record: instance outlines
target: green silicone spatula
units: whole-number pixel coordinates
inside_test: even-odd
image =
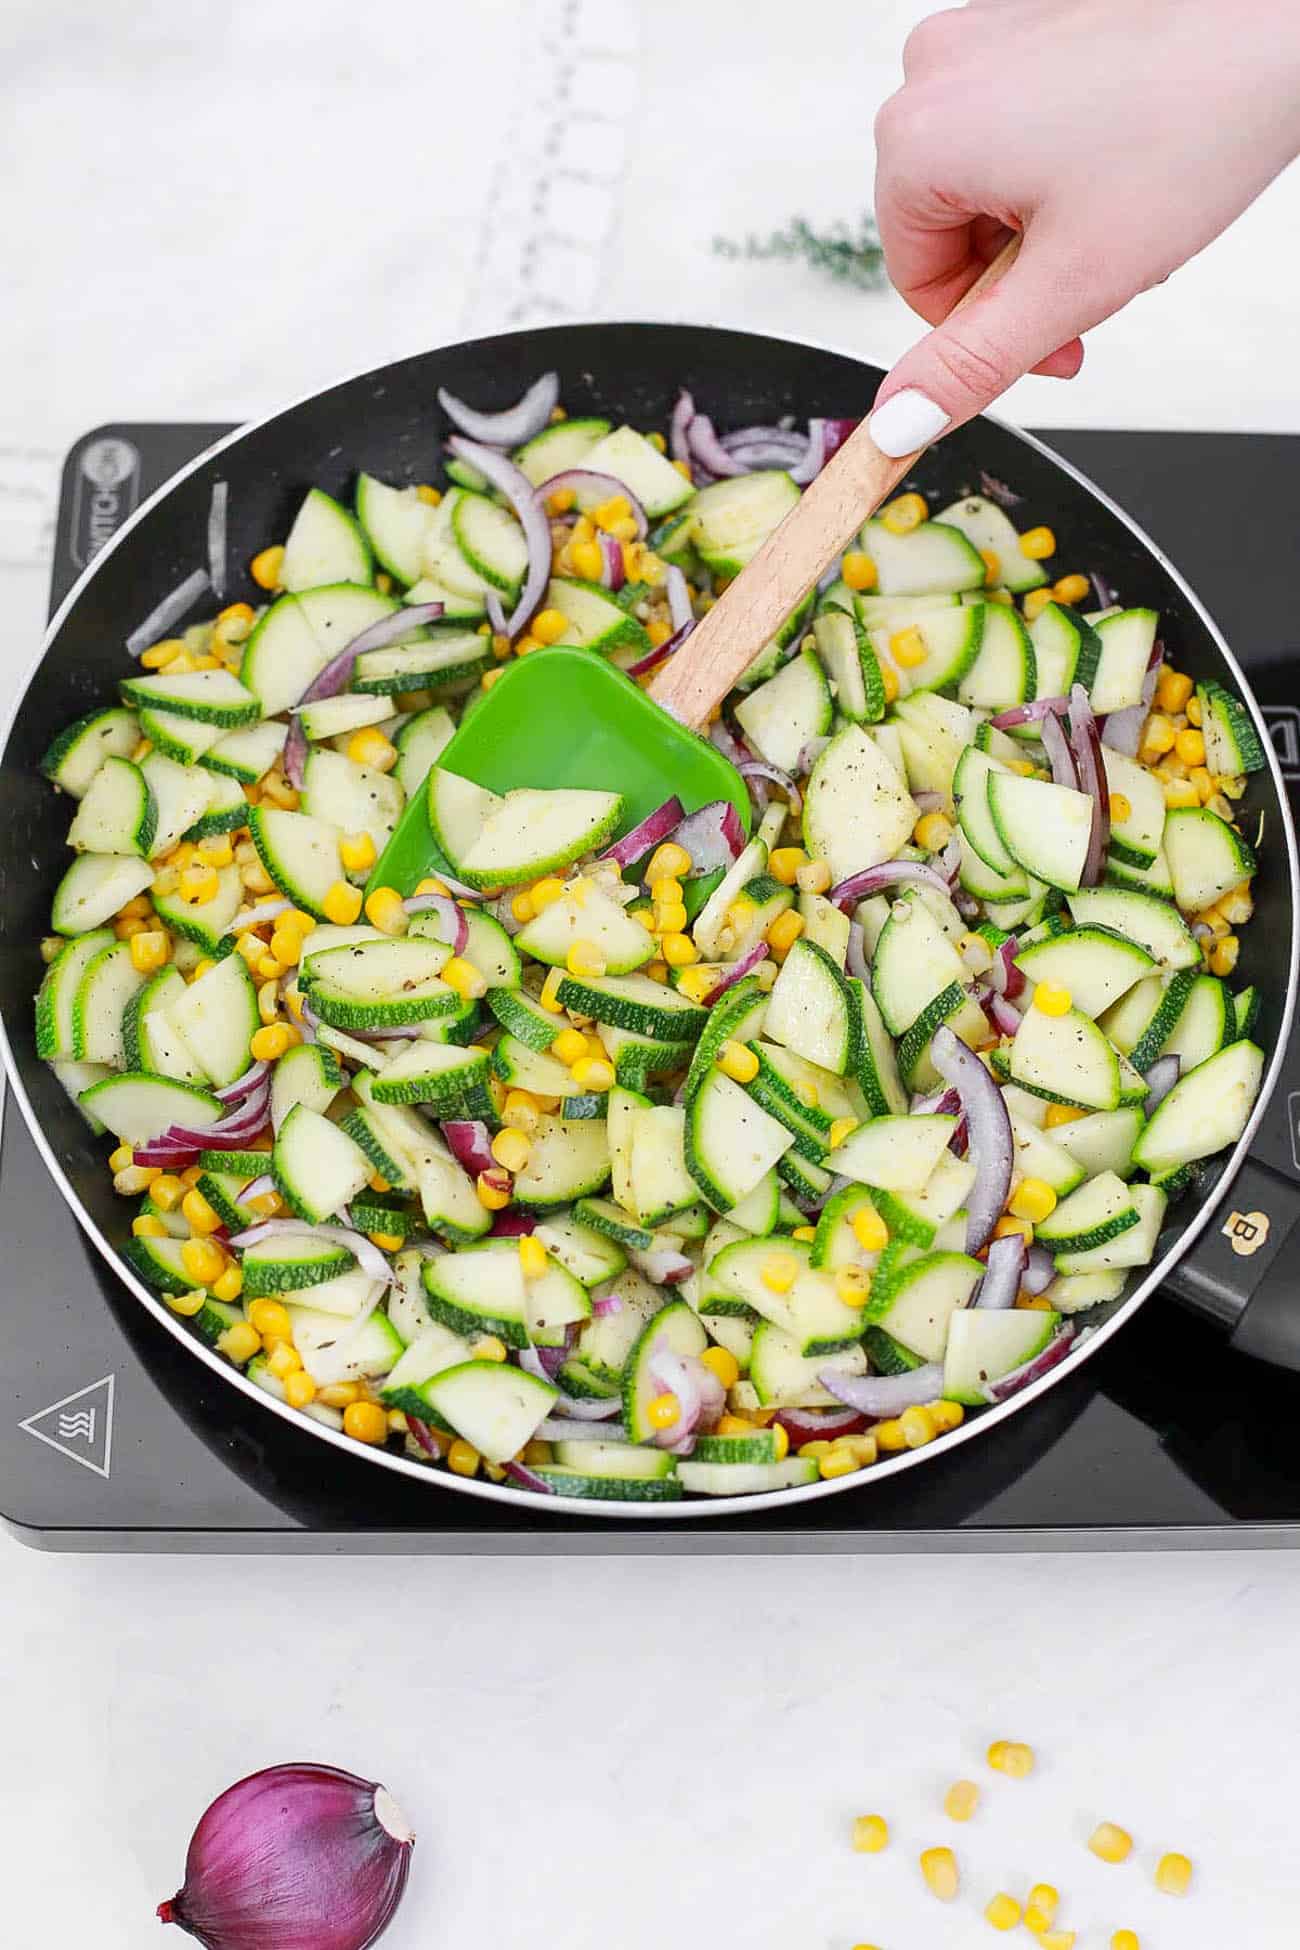
[[[643,691],[618,668],[581,649],[554,645],[510,665],[441,753],[437,765],[500,793],[517,787],[614,789],[625,796],[620,833],[628,831],[674,794],[688,813],[713,800],[730,799],[749,830],[751,801],[743,779],[698,730],[850,538],[912,469],[918,454],[888,459],[872,443],[865,418],[805,491],[799,502]],[[433,841],[424,790],[415,793],[372,873],[367,890],[386,885],[408,894],[425,874],[447,868]],[[1014,237],[961,301],[968,303],[1007,269],[1020,243]]]

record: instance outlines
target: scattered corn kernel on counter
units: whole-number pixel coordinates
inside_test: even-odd
[[[51,746],[44,769],[75,806],[36,1012],[37,1050],[110,1141],[115,1190],[140,1201],[127,1256],[178,1316],[271,1394],[357,1443],[548,1494],[626,1503],[755,1493],[854,1476],[887,1454],[927,1445],[1068,1357],[1081,1313],[1113,1299],[1154,1254],[1167,1203],[1245,1129],[1265,1061],[1250,1035],[1260,996],[1236,969],[1256,859],[1236,808],[1264,754],[1249,714],[1226,688],[1184,675],[1153,611],[1097,588],[1047,526],[1016,530],[999,483],[939,507],[912,491],[885,508],[749,671],[711,732],[755,799],[751,836],[724,801],[686,816],[673,801],[621,838],[619,791],[486,793],[437,763],[456,726],[513,658],[572,643],[647,678],[795,500],[843,423],[716,430],[687,394],[663,429],[565,415],[546,378],[505,416],[443,402],[469,435],[505,446],[548,517],[547,560],[530,555],[525,523],[454,453],[437,481],[402,489],[360,472],[351,508],[317,489],[248,562],[244,596],[194,624],[195,584],[134,632],[116,702],[84,714]],[[398,818],[415,801],[449,870],[409,895],[369,880]]]

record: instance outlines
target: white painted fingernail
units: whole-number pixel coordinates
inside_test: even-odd
[[[872,440],[882,453],[891,458],[899,458],[924,447],[936,439],[952,418],[944,409],[918,389],[910,388],[896,393],[870,417],[869,428]]]

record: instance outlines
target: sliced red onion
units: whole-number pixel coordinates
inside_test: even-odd
[[[1011,1003],[991,985],[985,984],[977,988],[977,997],[990,1022],[1000,1035],[1014,1037],[1021,1027],[1021,1016]]]
[[[624,1308],[624,1301],[617,1292],[607,1292],[598,1296],[594,1291],[591,1298],[592,1317],[605,1317],[622,1312]]]
[[[945,1086],[942,1090],[926,1095],[914,1094],[910,1106],[910,1115],[952,1115],[960,1109],[960,1098],[958,1092],[950,1086]]]
[[[265,1126],[270,1100],[270,1088],[268,1080],[257,1088],[230,1114],[209,1127],[201,1128],[175,1124],[159,1135],[166,1144],[179,1147],[242,1149],[249,1148]]]
[[[946,804],[946,797],[943,793],[936,791],[916,791],[911,794],[915,804],[922,813],[941,812]]]
[[[500,595],[496,590],[488,588],[484,597],[486,613],[494,634],[506,635],[508,623]]]
[[[1068,699],[1063,696],[1039,699],[1012,707],[990,718],[991,726],[1001,729],[1032,723],[1038,723],[1051,714],[1060,717],[1067,713],[1069,706]]]
[[[845,912],[867,897],[879,893],[900,882],[910,882],[929,887],[947,898],[949,887],[946,878],[933,865],[916,861],[895,859],[856,872],[834,886],[827,897]]]
[[[1042,1351],[1022,1366],[985,1385],[983,1390],[986,1400],[992,1404],[1004,1402],[1051,1371],[1063,1361],[1073,1345],[1077,1331],[1074,1322],[1066,1322]]]
[[[716,478],[736,477],[746,472],[745,468],[727,452],[717,434],[710,416],[696,413],[687,427],[686,435],[692,461],[697,461]]]
[[[293,1218],[276,1218],[265,1220],[233,1236],[229,1243],[234,1247],[241,1250],[261,1242],[264,1238],[289,1233],[306,1233],[331,1240],[351,1251],[359,1266],[371,1280],[391,1284],[394,1278],[393,1268],[384,1253],[365,1236],[354,1229],[328,1223],[311,1225]]]
[[[513,1460],[504,1463],[505,1474],[521,1486],[535,1493],[546,1495],[556,1494],[554,1487],[526,1465]]]
[[[797,816],[802,806],[802,793],[794,778],[788,773],[764,760],[746,759],[736,768],[753,794],[754,781],[761,779],[770,782],[787,798],[792,816]]]
[[[610,1426],[608,1416],[599,1420],[574,1417],[567,1410],[565,1414],[548,1417],[539,1425],[535,1433],[538,1439],[552,1441],[593,1441],[625,1443],[631,1439],[623,1425]],[[617,1411],[619,1403],[615,1401],[600,1405]]]
[[[732,802],[724,799],[709,802],[681,820],[669,837],[690,855],[692,865],[681,878],[689,880],[702,877],[730,866],[740,855],[747,842],[740,816]]]
[[[690,463],[691,453],[688,438],[689,429],[696,412],[691,393],[682,388],[671,416],[669,432],[669,451],[672,459]]]
[[[408,1413],[407,1418],[409,1432],[419,1446],[434,1462],[442,1459],[442,1449],[438,1436],[426,1422]]]
[[[263,1173],[248,1183],[240,1194],[241,1201],[253,1200],[268,1195],[276,1190],[274,1179],[270,1173]]]
[[[1144,1103],[1144,1114],[1149,1119],[1180,1078],[1181,1060],[1178,1054],[1171,1053],[1157,1058],[1145,1073],[1148,1090]]]
[[[551,574],[552,552],[550,527],[541,495],[517,466],[497,450],[454,435],[447,442],[448,448],[459,458],[478,468],[511,504],[523,528],[527,547],[528,567],[521,593],[509,618],[505,633],[513,639],[531,618],[543,596]]]
[[[1020,1277],[1021,1285],[1032,1297],[1042,1293],[1055,1277],[1055,1266],[1051,1253],[1042,1245],[1036,1243],[1029,1247],[1024,1268]]]
[[[817,760],[830,742],[829,736],[819,736],[808,740],[801,746],[795,765],[795,773],[797,777],[806,778],[810,773]]]
[[[654,1285],[676,1285],[690,1277],[695,1270],[693,1263],[678,1247],[657,1247],[647,1250],[629,1248],[629,1258],[638,1272]]]
[[[943,1386],[943,1369],[940,1363],[929,1363],[903,1374],[888,1376],[847,1375],[830,1368],[820,1371],[818,1381],[835,1397],[863,1415],[873,1418],[893,1417],[909,1407],[925,1404],[940,1398]]]
[[[738,456],[744,449],[759,446],[767,447],[793,458],[801,457],[807,451],[807,437],[789,426],[756,424],[733,430],[721,436],[721,443],[725,450]]]
[[[229,1787],[203,1814],[188,1845],[183,1886],[156,1910],[161,1922],[178,1924],[209,1950],[366,1950],[384,1933],[404,1894],[415,1836],[386,1788],[333,1767],[301,1763],[268,1768]]]
[[[489,1233],[490,1237],[521,1237],[529,1235],[534,1231],[537,1221],[535,1215],[522,1211],[510,1211],[504,1210],[495,1214]]]
[[[866,984],[870,983],[871,972],[866,953],[864,928],[857,920],[850,921],[846,955],[846,972]]]
[[[1021,504],[1024,497],[999,479],[986,471],[981,470],[979,476],[981,492],[989,499],[1005,509]]]
[[[777,1411],[773,1421],[785,1428],[792,1450],[796,1450],[807,1442],[863,1433],[868,1427],[868,1418],[859,1411],[845,1407],[832,1409],[807,1407],[803,1408],[785,1408]]]
[[[665,577],[665,592],[674,633],[682,630],[694,622],[694,617],[688,583],[682,570],[677,564],[668,565]]]
[[[254,1062],[240,1077],[214,1092],[219,1101],[225,1103],[244,1098],[271,1075],[271,1063],[265,1059]]]
[[[330,660],[301,694],[291,717],[283,752],[282,765],[286,779],[296,789],[301,789],[308,742],[298,714],[305,705],[346,692],[351,684],[356,659],[364,653],[385,648],[442,616],[444,605],[439,601],[401,607],[365,628]]]
[[[471,408],[444,388],[439,388],[437,398],[447,416],[462,434],[495,447],[516,447],[531,439],[549,423],[551,414],[559,399],[560,383],[558,372],[543,373],[513,406],[497,412],[487,413]]]
[[[843,418],[812,418],[809,422],[809,436],[807,449],[803,458],[787,470],[798,485],[805,486],[812,481],[838,449],[850,436],[858,424],[856,420]]]
[[[625,674],[633,679],[650,674],[671,658],[681,646],[694,627],[693,622],[684,626],[661,644],[654,647],[633,663],[625,667]]]
[[[1060,719],[1049,713],[1041,722],[1042,742],[1049,761],[1053,782],[1059,786],[1079,790],[1079,776],[1075,759]]]
[[[970,1145],[977,1174],[968,1201],[966,1251],[974,1255],[984,1245],[1003,1210],[1010,1187],[1014,1164],[1014,1141],[1009,1113],[1000,1088],[980,1058],[945,1023],[936,1031],[931,1044],[931,1060],[942,1078],[958,1091],[969,1127]]]
[[[1119,602],[1118,590],[1101,571],[1096,570],[1089,572],[1096,602],[1098,609],[1109,609]]]
[[[1111,829],[1109,790],[1097,725],[1087,693],[1081,684],[1072,687],[1070,703],[1070,742],[1078,770],[1080,787],[1091,797],[1093,808],[1089,845],[1081,880],[1083,887],[1099,885],[1104,870]]]
[[[727,965],[720,973],[719,980],[708,994],[708,1006],[712,1006],[720,996],[736,985],[755,969],[767,958],[769,950],[766,940],[760,940],[735,962]]]
[[[561,1392],[555,1407],[558,1416],[580,1421],[605,1422],[621,1414],[621,1398],[571,1398]],[[621,1439],[616,1435],[611,1434],[610,1439]],[[524,1365],[522,1353],[519,1361]]]
[[[620,496],[628,503],[631,515],[637,527],[637,539],[645,539],[649,525],[643,504],[628,486],[615,475],[579,467],[565,470],[542,482],[536,492],[542,502],[553,493],[567,489],[579,495],[596,496],[605,501]]]
[[[452,948],[454,954],[461,955],[468,941],[468,924],[463,910],[450,896],[433,893],[410,895],[402,901],[403,909],[410,915],[431,912],[436,912],[445,931],[444,938]]]
[[[447,1120],[441,1127],[449,1147],[461,1167],[477,1177],[479,1173],[498,1169],[491,1150],[491,1135],[487,1123],[481,1120]]]
[[[437,876],[448,889],[457,899],[474,903],[483,903],[485,896],[482,889],[474,889],[459,881],[451,874],[445,870],[440,869]],[[518,891],[517,888],[510,891]]]
[[[955,830],[942,850],[933,859],[933,864],[944,877],[947,886],[950,891],[960,871],[961,857],[961,843],[960,836]]]
[[[737,441],[734,435],[722,436],[723,449],[747,472],[775,469],[791,472],[807,459],[809,450],[806,436],[774,434],[768,437]]]
[[[133,1162],[147,1168],[160,1168],[164,1170],[187,1170],[197,1162],[200,1148],[192,1145],[172,1143],[161,1137],[133,1147]]]
[[[1010,999],[1021,993],[1026,985],[1024,976],[1016,964],[1016,957],[1019,951],[1019,939],[1014,935],[1009,935],[995,950],[989,973],[989,981],[996,992]]]
[[[612,536],[602,533],[597,539],[603,563],[601,581],[604,586],[615,592],[622,588],[625,581],[625,572],[622,543]]]
[[[730,763],[737,766],[754,756],[745,743],[720,716],[709,728],[709,739]]]
[[[980,906],[977,900],[962,889],[958,888],[952,891],[951,897],[958,912],[964,919],[977,919],[980,912]]]
[[[1013,1307],[1018,1295],[1027,1254],[1026,1242],[1022,1234],[1017,1233],[994,1239],[988,1249],[985,1272],[970,1304],[984,1310],[1006,1310]]]
[[[211,586],[208,571],[198,568],[168,594],[125,639],[125,647],[129,655],[136,658],[154,643],[166,637]]]
[[[654,847],[667,840],[681,822],[684,815],[680,799],[674,796],[665,801],[624,836],[605,849],[600,857],[613,862],[622,870],[632,866]]]
[[[208,573],[214,595],[219,602],[224,600],[226,586],[229,485],[226,480],[217,480],[212,485],[207,528]]]
[[[248,910],[237,915],[224,931],[223,935],[254,929],[267,922],[272,921],[290,909],[292,903],[283,897],[267,900]]]

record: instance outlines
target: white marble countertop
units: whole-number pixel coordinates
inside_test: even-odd
[[[8,1874],[6,1938],[127,1950],[153,1937],[152,1907],[178,1880],[189,1829],[209,1797],[241,1773],[281,1758],[323,1758],[387,1780],[421,1833],[411,1891],[386,1943],[494,1950],[520,1942],[650,1950],[742,1939],[755,1950],[938,1950],[988,1943],[979,1909],[995,1888],[1056,1881],[1084,1950],[1127,1923],[1148,1950],[1294,1944],[1296,1747],[1291,1709],[1300,1563],[1285,1554],[714,1560],[689,1538],[674,1561],[44,1559],[0,1538],[0,1825]],[[217,418],[254,414],[347,370],[524,315],[695,316],[837,341],[887,363],[913,330],[898,300],[833,288],[801,267],[718,259],[712,236],[855,216],[869,199],[871,116],[890,87],[916,0],[804,0],[796,15],[730,0],[480,0],[474,9],[377,0],[361,14],[332,0],[104,11],[83,0],[10,0],[0,103],[7,138],[0,215],[10,299],[0,320],[0,594],[7,623],[0,696],[12,690],[40,630],[57,457],[82,428],[110,416]],[[1297,428],[1295,265],[1300,173],[1291,172],[1215,250],[1096,335],[1077,383],[1023,382],[1006,410],[1038,424]],[[956,1911],[938,1911],[919,1889],[916,1851],[948,1836],[937,1802],[959,1772],[989,1781],[984,1814],[956,1837],[969,1891]],[[1031,1784],[992,1783],[979,1754],[998,1734],[1030,1740],[1043,1762]],[[1196,1894],[1178,1905],[1151,1891],[1153,1855],[1168,1846],[1197,1859]],[[1082,1847],[1103,1815],[1138,1837],[1134,1864],[1105,1870]],[[872,1809],[892,1818],[896,1846],[873,1860],[848,1850],[851,1816]],[[521,300],[514,252],[522,223],[543,236],[541,271]]]

